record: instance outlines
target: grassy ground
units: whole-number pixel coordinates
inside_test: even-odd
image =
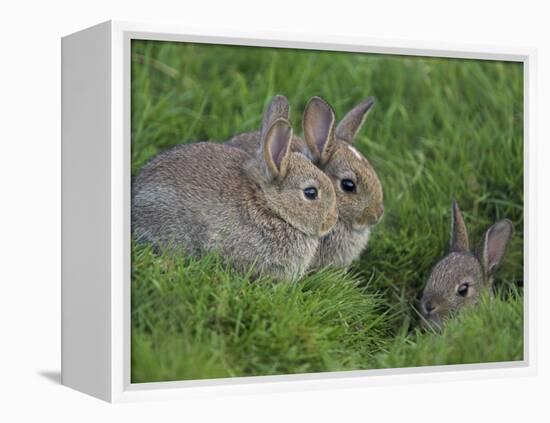
[[[333,269],[311,275],[298,284],[250,283],[249,278],[224,267],[215,256],[198,261],[187,257],[154,254],[145,246],[133,246],[132,325],[132,382],[442,364],[522,359],[523,211],[523,85],[521,64],[499,62],[350,54],[148,42],[134,42],[132,48],[132,172],[134,176],[148,159],[175,144],[204,140],[224,141],[234,134],[259,128],[263,108],[274,94],[285,94],[290,100],[295,131],[301,133],[300,116],[309,97],[320,94],[334,106],[338,118],[367,95],[374,95],[378,100],[355,144],[372,161],[384,186],[386,216],[374,231],[368,249],[347,276]],[[484,230],[495,220],[504,217],[511,219],[516,230],[501,270],[497,273],[497,299],[460,316],[440,334],[418,331],[415,303],[432,266],[444,253],[449,240],[450,202],[455,196],[461,205],[472,240],[479,241]]]

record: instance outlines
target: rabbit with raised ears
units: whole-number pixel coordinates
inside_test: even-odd
[[[255,276],[265,275],[279,280],[296,280],[302,276],[314,258],[321,237],[329,232],[337,219],[334,189],[329,179],[303,155],[291,151],[292,128],[287,120],[278,116],[276,105],[272,104],[265,113],[262,127],[260,148],[253,156],[227,145],[204,142],[178,146],[157,156],[145,165],[133,184],[132,213],[132,229],[136,239],[149,242],[159,247],[183,249],[186,253],[199,256],[210,251],[215,251],[240,271],[246,272],[251,269]]]
[[[339,218],[332,231],[321,240],[318,252],[312,267],[319,268],[329,265],[346,267],[358,258],[367,245],[371,227],[378,223],[383,215],[383,188],[372,164],[352,145],[366,118],[369,111],[374,104],[374,99],[370,97],[356,106],[344,116],[334,129],[335,115],[329,104],[319,97],[313,97],[307,104],[303,119],[304,140],[312,154],[314,162],[331,180],[335,189]]]
[[[501,263],[508,243],[512,235],[513,229],[511,221],[507,219],[499,220],[486,230],[480,251],[475,252],[470,249],[469,238],[462,214],[456,201],[452,202],[452,219],[450,249],[449,253],[434,266],[424,289],[421,300],[421,311],[424,318],[424,323],[436,328],[440,328],[448,316],[464,307],[475,304],[482,293],[486,292],[492,296],[493,276]]]
[[[316,256],[311,265],[312,269],[328,266],[348,267],[361,254],[368,242],[370,228],[381,220],[383,213],[383,189],[375,170],[369,162],[353,145],[356,136],[363,124],[369,111],[375,102],[371,96],[356,106],[335,126],[335,115],[330,105],[319,97],[312,97],[307,104],[303,116],[303,127],[304,139],[293,137],[292,150],[308,156],[332,181],[336,195],[339,218],[331,232],[321,240]],[[244,133],[232,139],[227,143],[251,153],[258,148],[258,135],[254,133]],[[277,96],[284,107],[278,108],[288,115],[288,101],[282,96]]]

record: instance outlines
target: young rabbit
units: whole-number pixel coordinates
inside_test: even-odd
[[[358,257],[368,242],[370,228],[381,220],[383,213],[383,190],[375,170],[365,157],[354,148],[352,144],[374,102],[373,98],[368,98],[348,112],[335,129],[335,116],[331,106],[319,97],[312,97],[306,106],[303,118],[304,140],[294,136],[291,149],[308,156],[332,181],[336,195],[339,218],[331,232],[322,239],[315,257],[311,264],[311,268],[321,268],[328,265],[347,267]],[[258,136],[252,132],[234,137],[227,143],[251,153],[258,147]],[[280,109],[288,116],[288,106]],[[282,103],[287,100],[279,96]]]
[[[331,229],[337,218],[334,190],[328,178],[305,157],[290,150],[292,128],[287,120],[275,117],[275,108],[272,104],[265,115],[261,133],[261,146],[256,155],[251,156],[240,150],[226,145],[204,142],[178,146],[154,158],[144,166],[133,185],[132,222],[135,237],[161,247],[181,248],[189,254],[200,255],[209,251],[217,251],[227,261],[240,271],[245,272],[252,268],[254,276],[265,275],[280,280],[295,280],[302,276],[313,258],[320,238]]]
[[[492,225],[485,233],[481,249],[477,252],[471,252],[469,244],[467,230],[460,210],[456,201],[452,202],[452,218],[450,252],[434,266],[424,289],[421,301],[421,311],[429,326],[441,327],[445,318],[462,307],[475,304],[482,292],[487,291],[492,295],[492,288],[493,276],[504,256],[506,247],[512,235],[512,223],[507,219],[500,220]]]

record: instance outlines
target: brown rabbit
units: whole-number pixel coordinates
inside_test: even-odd
[[[463,217],[456,201],[452,202],[452,218],[450,252],[434,266],[424,289],[421,301],[421,311],[429,326],[441,327],[446,317],[462,308],[476,303],[480,295],[484,292],[492,293],[493,277],[504,256],[506,248],[512,234],[512,223],[507,219],[500,220],[492,225],[485,233],[481,250],[477,252],[471,252],[469,244],[468,235]]]
[[[314,257],[320,238],[331,229],[337,218],[335,194],[329,179],[306,158],[290,150],[292,128],[287,120],[273,117],[275,107],[270,107],[266,113],[261,132],[261,147],[253,157],[238,149],[226,145],[204,142],[179,146],[159,155],[146,164],[133,184],[132,215],[133,232],[136,238],[163,247],[181,248],[189,254],[200,255],[209,251],[216,251],[239,270],[245,272],[252,268],[254,276],[265,275],[281,280],[294,280],[302,276]]]
[[[292,150],[308,156],[332,181],[336,195],[339,218],[331,232],[321,240],[316,256],[311,264],[311,268],[319,268],[329,265],[347,267],[356,259],[367,245],[370,229],[374,225],[379,222],[383,214],[383,190],[375,170],[366,158],[354,148],[352,144],[374,102],[371,97],[354,107],[340,122],[334,129],[335,116],[331,107],[321,97],[312,97],[306,106],[303,118],[304,140],[294,136],[292,142]],[[227,144],[243,149],[251,154],[258,148],[259,140],[257,133],[245,133],[232,138]],[[288,118],[289,106],[278,108]],[[284,97],[278,96],[281,103],[289,104]]]

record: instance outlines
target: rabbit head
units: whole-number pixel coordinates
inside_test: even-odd
[[[364,122],[368,112],[374,104],[374,99],[370,97],[352,109],[339,123],[335,128],[335,117],[334,112],[330,105],[319,97],[312,97],[304,110],[303,123],[304,139],[312,155],[313,162],[329,177],[333,184],[338,206],[339,219],[350,228],[360,230],[378,223],[383,214],[383,193],[382,186],[374,169],[367,159],[352,145],[356,135]]]
[[[334,225],[338,217],[335,193],[331,182],[328,177],[311,162],[304,154],[291,151],[292,131],[290,123],[284,116],[288,116],[288,103],[284,97],[276,96],[268,107],[264,115],[260,137],[260,146],[255,156],[245,164],[245,169],[249,176],[260,188],[259,192],[263,197],[269,209],[289,224],[307,235],[320,237],[328,233]]]
[[[467,231],[462,214],[456,201],[452,202],[452,219],[450,249],[449,253],[434,266],[424,289],[421,300],[421,311],[426,323],[431,326],[441,327],[445,318],[463,307],[475,304],[482,292],[487,291],[491,292],[493,276],[503,259],[506,247],[512,235],[512,223],[507,219],[500,220],[492,225],[485,233],[480,251],[472,252],[470,248]]]

